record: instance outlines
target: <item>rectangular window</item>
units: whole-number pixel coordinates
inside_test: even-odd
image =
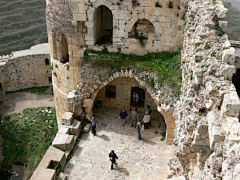
[[[106,97],[107,98],[114,98],[115,100],[116,96],[116,86],[111,85],[107,85],[105,89]]]
[[[52,77],[49,77],[49,83],[52,83]]]

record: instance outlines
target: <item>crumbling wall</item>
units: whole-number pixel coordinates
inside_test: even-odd
[[[227,23],[224,19],[227,11],[220,0],[215,1],[207,0],[202,1],[190,1],[186,2],[186,21],[184,36],[184,40],[182,54],[182,92],[180,100],[174,113],[176,120],[176,127],[174,131],[174,139],[173,144],[175,147],[175,155],[169,163],[173,175],[183,175],[188,179],[239,179],[240,174],[238,153],[240,149],[239,139],[240,131],[240,126],[238,118],[240,107],[240,102],[234,86],[231,81],[235,68],[235,61],[234,48],[231,48],[227,36],[224,32]]]
[[[48,44],[41,44],[36,46],[35,46],[28,50],[18,51],[14,52],[9,56],[5,56],[1,57],[0,62],[0,82],[2,87],[1,91],[15,91],[21,89],[33,87],[50,86],[52,85],[50,81],[52,75],[50,67],[51,67],[51,63],[49,59],[49,53]]]

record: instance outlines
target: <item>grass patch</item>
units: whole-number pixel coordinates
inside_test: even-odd
[[[36,87],[30,88],[22,89],[15,91],[10,91],[6,92],[6,94],[20,92],[27,92],[39,94],[49,94],[45,92],[51,87],[49,86],[44,86],[42,87]]]
[[[162,135],[161,141],[164,141],[166,137],[166,132],[163,132]]]
[[[0,131],[1,135],[4,140],[3,147],[3,152],[4,158],[2,164],[2,169],[11,167],[12,163],[24,163],[25,170],[31,173],[27,176],[29,176],[35,169],[38,165],[47,150],[51,144],[57,132],[57,122],[55,108],[50,108],[52,113],[46,112],[47,108],[30,108],[24,110],[23,114],[17,113],[7,116],[5,116],[3,124],[0,125]]]
[[[172,53],[164,52],[153,53],[142,56],[132,55],[126,55],[119,53],[100,52],[98,51],[88,50],[84,59],[89,62],[90,62],[95,66],[100,66],[109,67],[115,70],[120,71],[125,68],[129,70],[134,68],[142,71],[157,72],[159,79],[159,83],[161,87],[166,85],[172,88],[174,95],[178,97],[180,95],[180,91],[182,79],[182,74],[180,66],[181,64],[181,56],[179,52]],[[94,57],[88,56],[89,52],[90,53],[98,54],[100,56]]]

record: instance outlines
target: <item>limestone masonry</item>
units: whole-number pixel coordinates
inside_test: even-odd
[[[50,86],[52,85],[51,81],[52,77],[50,66],[51,66],[49,55],[49,48],[48,43],[44,43],[46,44],[42,44],[34,46],[31,49],[19,51],[14,52],[10,55],[0,57],[0,91],[15,91],[21,89],[33,87]]]
[[[132,108],[132,92],[137,91],[140,97],[139,106],[142,111],[146,110],[146,106],[150,105],[152,109],[162,114],[166,124],[166,137],[165,144],[174,146],[174,153],[169,163],[170,170],[169,179],[177,176],[191,180],[219,180],[240,179],[240,134],[239,113],[240,109],[239,90],[239,55],[235,55],[235,50],[231,45],[224,31],[228,27],[225,19],[227,11],[221,0],[198,0],[192,1],[180,0],[85,0],[46,0],[46,12],[52,71],[52,80],[59,130],[50,148],[44,158],[45,162],[47,157],[51,157],[53,151],[63,150],[67,156],[73,148],[75,140],[80,133],[81,123],[77,120],[85,117],[90,119],[93,114],[93,106],[116,108]],[[166,51],[171,52],[181,51],[182,85],[180,99],[174,95],[173,89],[163,84],[159,84],[157,72],[140,71],[137,67],[124,67],[113,69],[109,67],[94,66],[89,62],[84,60],[85,56],[96,58],[98,54],[85,53],[89,50],[102,51],[113,52],[127,54],[144,55],[149,53]],[[7,81],[2,81],[2,87],[9,89],[22,85],[16,73]],[[38,180],[52,159],[48,159],[47,163],[40,163],[32,178]],[[55,159],[64,166],[65,161],[63,153],[56,153]],[[39,77],[47,79],[46,69],[45,73],[39,72]],[[52,172],[48,179],[56,179],[56,172]],[[43,68],[44,63],[37,65],[37,70]],[[38,78],[38,85],[46,82]],[[148,84],[149,80],[153,80],[153,85]],[[15,71],[15,69],[8,67],[9,71]],[[25,65],[34,66],[26,61]],[[238,42],[233,42],[234,46],[238,46]],[[9,60],[5,66],[10,65]],[[12,83],[8,88],[7,83]],[[21,64],[19,59],[16,63]],[[62,173],[59,177],[64,178]]]

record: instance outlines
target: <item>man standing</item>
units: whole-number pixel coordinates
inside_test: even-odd
[[[126,108],[123,108],[120,113],[119,116],[119,117],[122,121],[122,126],[124,126],[126,117],[128,118],[128,115],[125,109]]]
[[[139,98],[137,93],[135,91],[133,94],[133,104],[134,108],[136,106],[138,106],[138,102]]]
[[[94,136],[96,135],[96,131],[98,123],[96,118],[95,120],[95,117],[92,117],[91,121],[92,123],[92,132]]]
[[[131,111],[131,127],[135,126],[133,127],[136,128],[136,126],[138,118],[137,108],[135,108],[135,111]]]
[[[138,122],[136,126],[138,133],[138,139],[141,140],[141,133],[140,135],[141,127],[141,121],[139,119]]]
[[[111,162],[111,170],[113,170],[113,164],[116,164],[116,159],[118,159],[117,155],[114,153],[114,150],[112,150],[109,155],[109,158]]]

